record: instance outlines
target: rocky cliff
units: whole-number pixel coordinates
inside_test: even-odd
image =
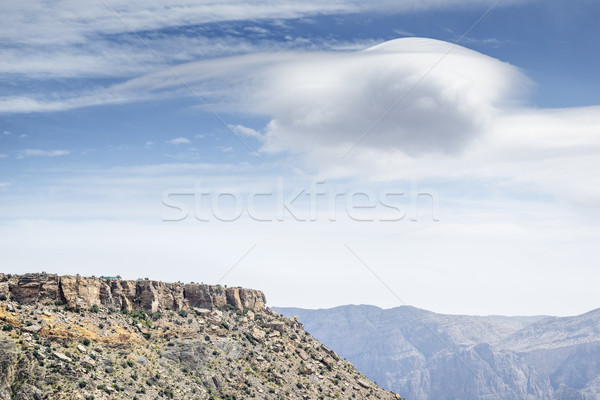
[[[73,400],[125,399],[150,400],[162,399],[211,400],[229,400],[253,398],[269,400],[348,399],[371,399],[400,400],[400,396],[384,390],[369,380],[350,364],[306,332],[296,318],[286,318],[265,306],[265,296],[259,291],[218,286],[62,276],[39,274],[1,277],[0,286],[0,400],[68,399]]]
[[[85,309],[95,306],[100,306],[128,311],[138,309],[153,313],[165,310],[180,310],[195,307],[211,310],[228,306],[240,311],[247,309],[255,311],[265,309],[265,296],[261,291],[241,288],[227,288],[217,285],[169,283],[147,280],[130,281],[111,278],[104,278],[73,276],[60,276],[52,274],[36,273],[10,276],[0,274],[0,294],[21,304],[48,303],[61,302],[69,307]]]

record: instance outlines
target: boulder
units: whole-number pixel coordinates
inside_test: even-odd
[[[255,340],[260,341],[264,341],[266,335],[264,331],[258,328],[254,328],[252,332],[252,336]]]
[[[71,361],[73,360],[63,353],[56,351],[54,351],[53,354],[56,358],[62,361],[69,362],[73,362]]]
[[[365,379],[360,378],[356,380],[359,385],[364,388],[369,388],[370,386],[370,382]]]
[[[35,333],[39,332],[42,328],[42,326],[38,324],[33,324],[35,325],[26,326],[22,326],[21,329],[24,332]]]
[[[310,358],[308,354],[302,349],[296,349],[297,354],[299,355],[301,359],[305,361],[309,359]]]
[[[96,363],[89,355],[85,355],[85,356],[81,358],[81,364],[85,366],[94,367],[96,366]]]

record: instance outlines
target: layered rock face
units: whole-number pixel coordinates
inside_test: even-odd
[[[0,294],[4,294],[8,299],[24,304],[28,304],[61,301],[66,305],[73,308],[88,308],[96,306],[126,310],[142,309],[153,313],[168,309],[177,311],[183,309],[202,308],[211,310],[228,306],[240,311],[247,309],[258,311],[264,310],[266,301],[264,294],[257,290],[238,288],[226,288],[217,285],[170,283],[146,280],[132,281],[108,278],[72,276],[59,276],[54,274],[37,273],[11,276],[0,275]]]

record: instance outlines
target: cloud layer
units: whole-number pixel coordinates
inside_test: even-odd
[[[355,0],[338,0],[326,2],[311,0],[301,2],[286,0],[271,1],[263,0],[250,2],[238,0],[210,1],[175,0],[168,3],[156,0],[137,1],[109,0],[91,3],[84,3],[74,0],[60,0],[49,3],[41,0],[30,0],[4,4],[0,27],[0,35],[7,44],[59,44],[84,43],[97,36],[115,34],[131,31],[149,31],[172,27],[188,26],[205,23],[241,20],[288,18],[295,18],[309,15],[350,13],[355,12],[382,11],[399,13],[417,10],[438,9],[481,6],[488,7],[496,2],[493,0],[453,0],[441,2],[437,0],[422,0],[366,2]],[[516,0],[500,2],[502,6],[516,3]]]
[[[339,0],[327,2],[310,1],[251,1],[228,0],[219,2],[180,0],[170,1],[168,5],[158,1],[134,1],[110,0],[88,3],[71,0],[60,0],[49,3],[41,0],[6,3],[0,16],[0,73],[13,77],[43,79],[62,77],[115,77],[121,79],[145,73],[162,67],[162,60],[175,64],[205,58],[248,53],[263,49],[313,47],[327,49],[344,47],[353,44],[319,39],[316,44],[303,37],[269,37],[270,27],[285,26],[284,20],[311,16],[381,11],[399,13],[417,10],[440,9],[451,7],[490,7],[494,0],[445,1],[425,0],[366,2],[351,0]],[[240,23],[239,29],[225,28],[216,36],[209,33],[217,25]],[[266,27],[253,26],[258,23],[265,23]],[[515,3],[502,1],[501,5]]]
[[[229,125],[232,131],[257,141],[261,151],[268,153],[291,153],[304,169],[330,177],[361,177],[372,180],[420,179],[441,180],[490,179],[499,184],[529,192],[543,193],[587,204],[600,200],[598,178],[594,172],[600,169],[597,153],[600,142],[600,113],[598,107],[556,110],[539,110],[523,106],[530,82],[516,67],[468,49],[432,39],[405,38],[383,43],[363,51],[343,52],[294,52],[258,53],[182,64],[171,69],[141,76],[107,88],[60,100],[49,99],[7,98],[0,100],[0,110],[7,112],[23,110],[57,110],[104,104],[198,96],[218,112],[239,112],[266,117],[271,121],[259,130],[238,125]]]

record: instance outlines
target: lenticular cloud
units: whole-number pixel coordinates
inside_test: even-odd
[[[347,54],[307,54],[292,63],[285,63],[271,67],[264,81],[265,85],[257,90],[259,109],[273,117],[266,129],[264,151],[309,151],[317,146],[341,148],[351,146],[362,138],[361,145],[367,148],[399,150],[413,156],[434,152],[450,154],[460,152],[476,136],[483,133],[498,109],[517,99],[527,81],[516,68],[500,61],[449,43],[427,39],[408,38],[390,41],[357,53]]]

